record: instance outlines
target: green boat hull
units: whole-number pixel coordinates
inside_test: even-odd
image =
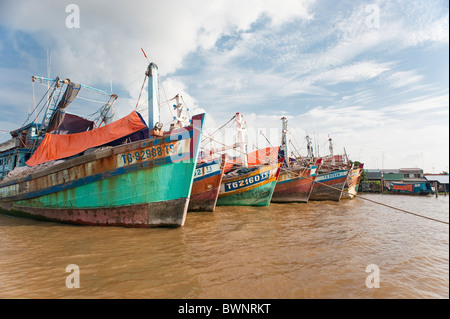
[[[235,194],[219,198],[217,204],[217,205],[222,206],[269,206],[275,187],[276,181],[271,182],[256,188],[254,188],[245,192]]]
[[[249,168],[241,168],[228,172],[226,177],[223,177],[219,193],[217,204],[219,206],[269,206],[276,184],[280,170],[278,164],[266,164]]]

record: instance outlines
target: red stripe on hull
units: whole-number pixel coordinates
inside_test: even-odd
[[[221,159],[220,174],[219,174],[193,182],[190,198],[189,204],[188,211],[200,211],[213,212],[215,209],[217,201],[224,172],[224,168],[226,163],[226,155],[222,155]]]
[[[189,205],[188,211],[214,211],[219,193],[220,185],[222,178],[222,174],[214,176],[193,183]]]
[[[314,182],[313,178],[307,178],[295,179],[276,185],[272,198],[272,202],[308,202],[313,186]]]

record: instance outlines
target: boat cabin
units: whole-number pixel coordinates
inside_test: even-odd
[[[18,167],[25,166],[25,162],[30,158],[38,142],[40,124],[30,123],[19,129],[10,132],[12,138],[4,143],[0,144],[0,180],[4,178],[8,173]]]

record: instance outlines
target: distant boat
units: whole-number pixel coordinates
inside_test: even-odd
[[[287,137],[288,127],[287,120],[284,116],[282,119],[282,136],[281,145],[279,149],[279,159],[281,163],[281,169],[272,198],[272,202],[308,202],[311,193],[318,168],[318,165],[305,162],[290,158]]]
[[[213,212],[216,206],[221,183],[223,176],[227,156],[224,154],[220,157],[212,159],[200,160],[196,166],[193,184],[190,198],[188,211],[198,211]]]
[[[353,168],[349,173],[347,177],[341,197],[343,199],[350,199],[354,198],[357,194],[359,189],[360,182],[364,164],[360,164],[358,168]]]
[[[347,179],[349,173],[353,166],[347,160],[346,162],[343,155],[334,155],[333,148],[332,139],[329,137],[330,149],[330,156],[322,158],[322,165],[316,177],[314,186],[310,196],[310,200],[315,201],[323,201],[327,200],[334,201],[340,201]]]
[[[48,99],[47,107],[48,115],[40,125],[33,123],[17,131],[28,130],[28,136],[33,136],[34,141],[25,136],[22,141],[16,136],[15,148],[0,153],[0,157],[3,161],[14,162],[9,173],[0,183],[0,211],[7,214],[67,223],[87,225],[139,227],[180,227],[185,223],[205,114],[194,115],[191,126],[169,132],[162,132],[159,122],[159,110],[158,68],[155,63],[150,63],[146,72],[149,82],[149,112],[148,127],[140,114],[134,111],[122,119],[94,129],[86,129],[82,132],[70,134],[55,134],[61,123],[71,126],[64,116],[64,108],[73,101],[80,90],[89,87],[66,81],[66,92],[57,105],[54,94],[62,83],[59,79],[45,79],[53,83],[53,90]],[[43,139],[39,132],[47,133]],[[31,155],[25,164],[24,160]]]
[[[248,165],[248,157],[245,151],[245,146],[243,133],[245,130],[243,118],[241,113],[236,113],[236,119],[238,134],[238,143],[233,147],[240,150],[239,163],[236,161],[229,163],[222,179],[217,205],[222,206],[269,206],[280,170],[279,166],[277,162],[259,163],[255,163],[255,165]]]

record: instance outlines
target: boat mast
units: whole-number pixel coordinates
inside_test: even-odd
[[[154,129],[156,124],[160,122],[159,101],[159,76],[158,69],[157,65],[152,62],[149,65],[147,70],[146,75],[149,79],[148,86],[148,124],[149,130]]]
[[[246,152],[246,147],[244,139],[244,135],[243,133],[247,130],[244,126],[244,121],[241,113],[237,112],[239,113],[236,113],[236,117],[238,136],[238,142],[239,150],[242,160],[242,164],[244,167],[248,167],[248,164]]]
[[[56,107],[57,106],[53,106],[53,108],[50,108],[53,101],[53,98],[58,87],[59,89],[60,85],[60,81],[59,77],[55,77],[57,78],[53,80],[55,82],[52,90],[51,93],[48,93],[47,101],[46,106],[46,110],[42,120],[40,131],[46,131],[52,115]],[[34,82],[37,77],[32,77],[32,81]],[[47,86],[49,87],[49,82],[47,82]]]
[[[287,139],[287,131],[288,133],[287,124],[288,122],[286,118],[284,117],[281,118],[282,122],[282,137],[280,149],[283,153],[284,157],[284,165],[285,167],[289,167],[289,153]]]
[[[335,164],[334,150],[332,140],[330,136],[329,137],[329,150],[332,162],[333,167]]]
[[[314,160],[314,156],[312,143],[311,139],[307,134],[306,138],[307,144],[307,156],[308,160],[312,161]]]

